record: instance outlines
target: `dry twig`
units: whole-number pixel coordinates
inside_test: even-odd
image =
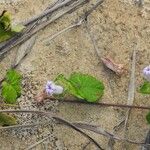
[[[16,46],[27,40],[33,35],[37,33],[39,31],[44,28],[48,25],[64,15],[72,10],[79,8],[77,7],[83,4],[88,2],[88,0],[82,0],[78,1],[74,0],[65,0],[67,1],[60,3],[62,4],[55,5],[54,9],[53,7],[49,10],[48,11],[44,11],[42,14],[35,18],[30,21],[30,23],[27,23],[26,26],[27,26],[25,30],[21,33],[18,34],[3,45],[3,43],[1,47],[0,48],[0,57],[4,55],[6,53],[11,49]],[[49,17],[47,16],[51,16],[48,20],[38,23],[38,21],[43,19],[45,17]],[[59,12],[54,15],[52,15],[53,13],[54,12],[60,8],[62,8],[65,7],[67,8],[63,9]],[[72,3],[73,2],[75,3]]]
[[[47,39],[43,41],[48,45],[49,45],[50,41],[57,37],[65,32],[70,30],[81,25],[93,11],[100,5],[105,1],[103,0],[99,0],[95,5],[83,14],[80,18],[81,19],[77,19],[79,20],[77,21],[71,25],[67,27],[53,35],[48,38],[45,38]]]

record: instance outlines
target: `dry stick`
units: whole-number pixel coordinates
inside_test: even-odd
[[[46,42],[44,41],[46,44],[47,45],[49,45],[50,41],[54,39],[65,32],[70,30],[81,25],[82,24],[82,20],[80,20],[80,21],[74,24],[67,27],[53,35],[49,38],[47,39],[46,37]]]
[[[86,12],[84,13],[86,14],[82,15],[81,19],[78,19],[80,20],[71,25],[67,27],[53,35],[49,38],[47,39],[46,37],[46,44],[49,45],[50,41],[57,37],[65,32],[70,30],[81,25],[93,11],[100,5],[105,1],[103,0],[98,1],[92,8],[91,8]]]
[[[87,134],[71,123],[67,121],[62,118],[52,115],[52,113],[43,111],[33,110],[0,110],[0,113],[29,113],[36,114],[48,117],[48,118],[52,118],[59,122],[60,123],[61,123],[67,126],[72,128],[73,129],[77,131],[87,138],[94,144],[95,144],[95,146],[101,150],[103,150],[99,144],[91,137]],[[34,147],[40,143],[38,142],[34,144],[29,147],[30,149]]]
[[[38,16],[35,16],[32,18],[28,20],[24,21],[24,23],[22,23],[23,25],[32,24],[32,22],[37,22],[41,20],[39,17],[39,16],[43,14],[43,13]],[[58,4],[60,4],[66,0],[56,0],[56,1],[49,5],[45,10],[46,11],[47,11],[54,7],[54,6],[58,6]],[[36,21],[35,18],[38,18]],[[46,14],[46,16],[47,16],[47,15]],[[43,16],[43,18],[44,18],[44,17]]]
[[[26,26],[35,22],[38,20],[40,20],[49,15],[55,11],[56,11],[61,8],[65,6],[70,4],[71,3],[77,1],[75,0],[64,0],[66,1],[62,1],[62,3],[57,3],[59,4],[55,5],[49,9],[45,10],[43,13],[38,16],[34,18],[33,18],[27,22],[26,22],[25,26]]]
[[[137,46],[136,49],[133,50],[132,60],[132,64],[131,71],[130,80],[128,92],[128,99],[127,104],[129,105],[133,105],[134,100],[135,96],[135,74],[136,60],[136,52]],[[129,108],[126,113],[125,124],[124,131],[124,135],[126,138],[127,134],[127,126],[129,117],[131,110],[130,108]]]
[[[78,9],[77,8],[77,7],[83,4],[88,2],[88,0],[79,0],[81,1],[77,1],[74,3],[75,4],[71,6],[62,12],[57,14],[49,20],[38,25],[34,28],[33,27],[30,31],[29,29],[30,32],[26,32],[28,31],[28,29],[26,29],[27,31],[26,31],[22,33],[21,33],[15,37],[14,36],[14,41],[13,39],[10,43],[6,43],[3,47],[0,48],[0,57],[10,50],[11,49],[19,44],[20,44],[28,39],[33,35],[39,31],[44,28],[48,25],[61,17],[72,10]],[[64,6],[67,4],[65,3],[63,6]],[[17,38],[18,37],[20,38]]]

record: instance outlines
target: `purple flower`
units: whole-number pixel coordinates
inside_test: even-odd
[[[62,94],[63,90],[63,87],[62,87],[58,85],[54,85],[56,84],[52,81],[48,81],[46,85],[45,90],[48,95],[58,94]]]
[[[150,82],[150,65],[146,67],[143,69],[143,75],[146,80]]]

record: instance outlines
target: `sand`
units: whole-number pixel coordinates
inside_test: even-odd
[[[142,77],[142,69],[150,63],[150,20],[149,18],[150,14],[148,8],[150,8],[147,0],[143,7],[139,7],[132,2],[134,1],[112,0],[105,0],[101,8],[100,6],[88,17],[88,22],[90,30],[96,42],[100,56],[108,56],[113,58],[116,62],[124,64],[127,72],[120,77],[105,68],[99,60],[93,44],[86,29],[84,24],[63,34],[46,44],[50,36],[70,25],[73,22],[91,6],[91,4],[87,5],[70,14],[68,14],[51,24],[37,34],[36,42],[31,52],[17,68],[24,76],[26,80],[32,82],[32,86],[28,89],[28,85],[24,87],[30,91],[34,91],[31,97],[41,91],[47,80],[53,80],[60,72],[68,76],[73,72],[80,72],[89,74],[104,82],[105,86],[105,92],[101,102],[112,103],[127,104],[128,89],[132,60],[131,58],[133,50],[137,49],[136,68],[136,87],[134,104],[147,106],[150,105],[150,96],[144,96],[138,93],[137,91],[143,80]],[[108,131],[122,137],[124,136],[124,127],[122,126],[116,131],[114,131],[114,127],[118,125],[125,117],[126,113],[126,109],[114,108],[113,107],[107,108],[96,106],[73,104],[58,103],[52,111],[54,111],[60,116],[71,122],[84,122],[93,124],[99,126]],[[82,150],[88,142],[88,140],[78,133],[67,127],[59,125],[54,125],[51,133],[53,137],[49,139],[53,139],[42,145],[48,145],[50,149],[55,149]],[[12,2],[8,4],[4,3],[0,4],[0,10],[9,10],[12,14],[14,22],[21,22],[39,13],[46,8],[51,1],[41,0],[21,0],[17,2]],[[127,139],[143,142],[148,131],[149,127],[145,119],[147,111],[141,110],[132,110],[129,118],[127,134]],[[38,140],[37,134],[29,136],[23,140],[23,139],[10,134],[3,133],[0,137],[0,149],[3,150],[15,149],[16,150],[23,149]],[[5,70],[9,68],[12,61],[16,53],[15,49],[4,58],[0,65],[1,78],[5,75]],[[108,144],[109,139],[103,136],[98,135],[91,132],[87,132],[105,149],[109,149]],[[118,142],[116,141],[114,145],[114,150],[121,150],[125,149],[124,142]],[[135,150],[140,149],[140,146],[132,144],[126,143],[127,149],[130,150]],[[86,146],[86,150],[96,150],[96,148],[91,142]],[[30,103],[26,104],[27,108],[34,105],[33,98]],[[29,102],[29,95],[25,94],[21,101],[27,97]],[[42,146],[35,148],[40,150],[47,149]],[[40,130],[46,134],[48,129]],[[40,133],[39,137],[42,138],[42,133],[38,131]],[[95,1],[91,0],[91,3],[95,3]],[[136,48],[135,43],[139,43]],[[36,109],[40,109],[36,105]],[[46,107],[43,105],[42,109]]]

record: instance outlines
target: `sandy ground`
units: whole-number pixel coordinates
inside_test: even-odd
[[[149,12],[147,8],[145,7],[140,8],[129,1],[113,0],[106,0],[102,7],[98,7],[89,17],[88,20],[90,31],[93,35],[99,50],[100,56],[110,56],[117,62],[125,64],[127,71],[127,73],[120,78],[105,68],[104,68],[97,55],[84,25],[67,32],[53,40],[48,45],[45,43],[46,39],[55,33],[71,24],[79,16],[92,5],[86,5],[73,13],[65,15],[65,16],[53,23],[39,33],[35,44],[31,52],[18,68],[25,76],[33,76],[29,80],[33,81],[33,84],[37,84],[34,92],[37,93],[41,90],[46,81],[54,79],[60,72],[67,76],[74,71],[78,71],[90,74],[103,81],[105,85],[105,93],[101,102],[126,104],[127,102],[129,77],[130,77],[131,58],[133,50],[136,48],[134,43],[138,43],[136,67],[136,88],[134,105],[150,105],[150,96],[144,96],[138,93],[137,90],[142,81],[141,70],[150,63],[150,27]],[[114,132],[113,128],[120,123],[125,116],[127,109],[105,108],[96,106],[60,103],[57,107],[58,115],[70,121],[73,121],[91,123],[97,125],[110,132],[113,132],[118,135],[123,136],[123,126],[120,127],[117,132]],[[8,10],[12,13],[14,22],[20,22],[26,20],[32,16],[39,14],[50,2],[50,0],[26,0],[8,4],[0,4],[0,10]],[[88,140],[72,129],[56,125],[54,128],[53,134],[59,143],[59,149],[78,150],[82,150],[88,142]],[[145,136],[150,126],[146,123],[145,116],[148,111],[138,110],[132,110],[128,123],[127,138],[131,140],[144,141]],[[34,135],[29,139],[24,140],[10,136],[12,135],[3,134],[0,137],[0,149],[3,150],[15,149],[16,150],[23,149],[32,143],[36,140]],[[5,70],[9,67],[15,55],[16,50],[11,51],[0,64],[1,79],[5,73]],[[96,134],[88,133],[95,139],[97,140],[104,149],[108,149],[108,138]],[[125,149],[124,143],[115,141],[114,150],[121,150]],[[140,149],[140,146],[134,145],[127,143],[126,145],[128,150],[135,150]],[[87,145],[86,150],[97,150],[92,143]],[[37,147],[36,149],[44,150],[44,147]]]

